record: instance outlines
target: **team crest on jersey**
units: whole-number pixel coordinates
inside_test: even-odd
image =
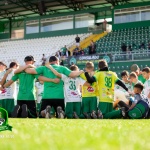
[[[93,87],[89,87],[87,88],[88,92],[93,92],[94,90],[94,88]]]

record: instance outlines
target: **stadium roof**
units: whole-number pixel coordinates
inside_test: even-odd
[[[71,12],[81,10],[85,10],[93,8],[100,8],[115,5],[127,3],[128,3],[146,2],[150,0],[1,0],[0,3],[0,19],[6,18],[21,17],[26,17],[43,15],[47,14],[53,14],[67,12]],[[116,1],[116,3],[112,3],[112,1]]]

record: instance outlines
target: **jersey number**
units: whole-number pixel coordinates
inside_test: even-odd
[[[76,88],[75,81],[69,81],[70,84],[69,89],[72,90],[76,90]]]
[[[112,78],[106,77],[105,78],[105,86],[109,88],[113,87],[112,86]]]

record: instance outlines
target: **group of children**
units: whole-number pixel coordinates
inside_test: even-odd
[[[47,88],[51,88],[57,84],[58,84],[59,80],[50,79],[37,76],[36,75],[27,77],[29,80],[37,78],[40,81],[35,84],[37,88],[36,105],[38,107],[33,110],[39,111],[39,117],[52,118],[52,113],[58,117],[56,118],[80,119],[78,118],[95,119],[108,119],[127,118],[138,119],[145,118],[149,118],[149,111],[150,89],[150,81],[149,77],[150,73],[150,68],[148,67],[144,68],[141,73],[137,65],[133,66],[134,71],[129,74],[127,71],[123,71],[121,74],[122,81],[118,78],[115,72],[109,71],[107,62],[104,60],[100,60],[98,64],[99,70],[94,71],[94,64],[91,62],[86,62],[84,71],[79,71],[79,69],[75,64],[70,67],[72,74],[67,70],[68,73],[59,72],[59,69],[56,68],[50,63],[57,60],[57,57],[56,59],[45,65],[47,73],[50,72],[54,74],[55,78],[59,78],[62,82],[63,80],[64,101],[63,101],[65,108],[58,107],[54,109],[46,101],[47,106],[44,105],[45,109],[42,107],[44,109],[40,109],[41,103],[43,103],[42,96],[43,91]],[[16,77],[14,74],[16,68],[10,69],[3,74],[3,78],[1,78],[1,95],[7,91],[9,92],[11,91],[9,87],[11,84],[11,88],[15,88],[14,84],[17,79],[19,79],[21,83],[25,83],[23,78]],[[10,98],[4,105],[4,100],[0,100],[0,105],[8,111],[11,117],[17,117],[20,107],[14,107],[14,99]],[[20,105],[22,110],[21,117],[24,118],[29,117],[26,113],[28,108],[30,108],[30,104],[34,106],[34,99],[32,102],[27,100],[28,96],[25,100],[17,100],[17,104],[21,103]],[[24,69],[30,68],[34,68],[32,65],[28,64],[28,67],[19,70],[23,74],[20,76],[24,77],[30,72],[32,73],[32,71],[25,73]],[[26,92],[25,85],[20,85],[19,89]],[[43,86],[46,82],[54,82],[54,84],[47,84]],[[50,99],[57,103],[58,101],[54,99]],[[49,90],[49,94],[55,95],[55,93],[51,93]],[[13,65],[17,68],[17,63]],[[33,109],[30,109],[31,114]],[[41,71],[37,69],[36,72]],[[57,90],[57,86],[54,88]],[[10,72],[12,74],[9,76]],[[10,104],[9,109],[8,104]],[[32,114],[30,116],[32,119]],[[27,60],[28,62],[31,60]],[[140,79],[141,81],[137,80]]]
[[[55,75],[63,80],[64,84],[65,108],[65,112],[62,114],[65,114],[66,118],[76,118],[74,119],[82,118],[91,119],[89,118],[96,119],[100,119],[104,118],[104,119],[127,118],[133,118],[137,119],[142,118],[148,118],[149,107],[148,94],[148,88],[150,88],[150,84],[148,84],[150,69],[147,67],[142,70],[142,74],[146,81],[144,85],[141,81],[138,80],[138,76],[135,72],[131,72],[130,75],[127,71],[123,71],[121,74],[122,81],[117,77],[116,73],[108,70],[108,63],[104,60],[100,60],[98,66],[99,64],[99,70],[94,72],[94,64],[91,62],[87,62],[85,66],[85,73],[80,74],[80,76],[75,78],[71,78],[64,75],[56,71],[52,66],[48,64],[47,66]],[[73,71],[77,71],[80,69],[75,65],[73,65],[69,68]]]

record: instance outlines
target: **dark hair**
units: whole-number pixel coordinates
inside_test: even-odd
[[[11,62],[9,65],[9,68],[13,68],[16,64],[17,67],[19,65],[15,62]]]
[[[24,60],[25,62],[30,61],[35,61],[33,56],[31,55],[27,56],[24,58]]]
[[[137,88],[141,90],[142,91],[144,87],[145,86],[141,83],[136,83],[138,84],[135,84],[134,88]]]
[[[148,67],[144,67],[146,68],[142,69],[142,72],[150,73],[150,68]]]
[[[79,67],[75,65],[71,65],[73,66],[70,66],[70,70],[72,71],[76,71],[78,68]]]
[[[125,70],[122,72],[121,73],[121,77],[125,76],[129,76],[129,72]]]
[[[59,60],[59,58],[55,56],[52,56],[49,58],[49,62],[53,62]]]
[[[108,65],[106,61],[107,60],[101,59],[103,60],[100,60],[98,64],[99,68],[100,69],[104,69],[102,68],[108,67]]]
[[[8,66],[2,62],[0,62],[0,65],[2,65],[6,67]]]

